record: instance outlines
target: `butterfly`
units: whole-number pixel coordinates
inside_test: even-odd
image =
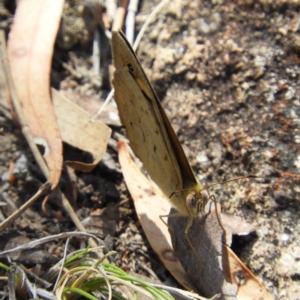
[[[115,90],[115,100],[117,104],[121,121],[125,127],[126,135],[130,142],[130,146],[135,154],[140,160],[153,181],[155,182],[178,212],[172,215],[188,217],[188,221],[185,231],[185,236],[188,243],[195,253],[194,248],[188,237],[188,231],[193,222],[193,217],[204,211],[205,206],[209,199],[202,186],[198,181],[189,163],[181,145],[161,104],[143,69],[132,48],[125,36],[121,31],[114,31],[112,34],[112,52],[115,69],[113,83]]]

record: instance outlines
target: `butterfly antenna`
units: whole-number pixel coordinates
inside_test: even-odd
[[[223,182],[214,183],[206,186],[202,189],[204,190],[205,189],[209,190],[208,189],[214,186],[220,185],[230,182],[240,180],[251,178],[258,178],[258,176],[252,175],[246,175],[244,176],[235,178],[223,181]]]
[[[249,178],[258,178],[258,176],[252,175],[246,175],[244,176],[231,179],[221,182],[211,184],[203,187],[203,188],[200,192],[203,190],[207,190],[207,192],[209,188],[218,185],[220,185],[233,181],[241,180]],[[180,193],[184,191],[193,190],[195,193],[196,191],[192,189],[183,189],[181,190],[176,190],[170,194],[169,198],[170,198],[175,194]]]
[[[181,190],[177,190],[171,193],[169,197],[170,199],[174,194],[181,193],[184,191],[192,191],[190,190],[196,191],[192,189],[183,189]]]

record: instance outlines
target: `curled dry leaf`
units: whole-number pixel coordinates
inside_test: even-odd
[[[18,2],[17,8],[12,29],[9,36],[8,47],[8,57],[10,65],[12,78],[14,83],[19,104],[14,102],[14,107],[19,106],[22,110],[21,112],[16,109],[17,113],[22,115],[22,119],[19,115],[23,132],[29,131],[32,137],[29,141],[27,136],[26,137],[29,144],[33,147],[33,141],[44,146],[45,150],[44,157],[48,166],[49,172],[43,168],[42,169],[52,185],[52,190],[56,187],[60,178],[63,160],[62,153],[62,142],[50,95],[50,73],[54,44],[59,25],[64,1],[60,0],[55,1],[49,0],[23,0]],[[37,160],[37,150],[32,150]]]
[[[52,97],[55,110],[63,141],[77,148],[92,154],[94,159],[93,163],[87,164],[75,161],[67,161],[66,163],[74,168],[83,172],[89,172],[98,164],[106,150],[107,144],[111,134],[111,129],[102,122],[98,120],[93,122],[90,121],[90,116],[87,112],[54,89],[51,89]]]

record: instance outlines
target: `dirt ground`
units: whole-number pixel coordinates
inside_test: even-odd
[[[248,236],[233,236],[233,249],[241,259],[261,281],[275,299],[300,299],[300,243],[298,238],[300,234],[300,190],[299,186],[300,154],[300,78],[300,2],[291,0],[260,1],[224,1],[181,1],[177,0],[160,12],[146,31],[138,49],[137,54],[165,109],[192,166],[200,181],[206,184],[218,182],[246,175],[257,175],[255,179],[234,181],[214,188],[213,192],[226,214],[238,216],[254,226],[255,231]],[[92,173],[86,174],[65,170],[61,182],[62,189],[73,191],[76,185],[76,212],[90,231],[104,239],[110,233],[110,246],[118,252],[115,262],[126,270],[164,280],[171,280],[167,271],[159,264],[142,231],[121,174],[114,143],[116,139],[113,134],[105,157]],[[6,133],[0,140],[1,203],[12,203],[1,207],[1,220],[32,195],[44,180],[19,129],[1,113],[0,122]],[[66,95],[94,113],[109,91],[102,88],[107,86],[108,77],[94,78],[90,76],[90,46],[78,45],[70,51],[57,47],[53,63],[52,85],[64,91]],[[74,230],[74,226],[53,196],[48,207],[64,216],[60,219],[44,216],[41,210],[41,202],[38,202],[1,235],[0,250],[34,239],[61,232]],[[21,255],[14,260],[29,266],[39,263],[44,266],[56,262],[63,252],[63,243],[54,243],[45,249],[40,249],[32,256]],[[140,4],[135,31],[138,32],[156,3],[145,1]],[[64,153],[65,159],[82,159],[85,155],[65,144]],[[17,178],[14,185],[8,183],[7,174],[12,161],[16,162],[14,174]],[[63,61],[86,75],[80,79],[61,65]],[[108,207],[107,215],[91,220],[90,213]],[[121,128],[107,115],[106,120],[114,131],[119,132]],[[84,246],[74,241],[70,246],[74,249]],[[112,105],[108,108],[116,114],[116,107]],[[123,200],[123,204],[117,209],[115,205]]]
[[[299,299],[299,243],[297,238],[299,227],[299,96],[299,68],[298,64],[299,56],[299,5],[277,1],[265,6],[259,3],[246,5],[245,1],[222,1],[222,5],[213,5],[206,0],[199,3],[183,1],[181,12],[175,7],[165,15],[160,15],[157,21],[150,28],[138,51],[138,56],[142,57],[144,66],[158,93],[193,167],[202,183],[217,182],[247,174],[255,174],[259,179],[245,182],[239,181],[225,184],[215,192],[226,213],[239,216],[255,226],[255,234],[243,241],[236,239],[236,251],[242,260],[260,279],[271,293],[278,299]]]

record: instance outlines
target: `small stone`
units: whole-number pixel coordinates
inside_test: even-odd
[[[284,276],[288,276],[294,273],[293,267],[295,263],[295,261],[292,255],[288,253],[282,253],[282,254],[277,264],[277,271],[279,275]]]

